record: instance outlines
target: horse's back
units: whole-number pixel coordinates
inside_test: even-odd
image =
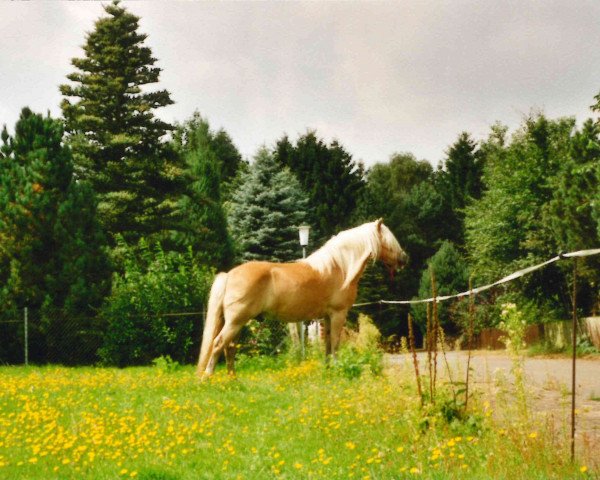
[[[322,316],[326,311],[328,302],[333,290],[330,278],[326,279],[307,264],[301,262],[287,263],[278,263],[253,261],[241,265],[231,270],[228,275],[227,292],[225,303],[226,307],[233,309],[244,309],[245,313],[252,316],[267,312],[275,315],[285,321],[297,321]]]

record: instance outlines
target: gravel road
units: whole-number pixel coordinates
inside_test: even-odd
[[[570,426],[571,384],[572,364],[570,358],[534,358],[524,357],[524,366],[526,386],[529,392],[530,410],[536,414],[552,415],[557,425]],[[592,452],[593,463],[600,465],[600,457],[597,453],[600,449],[600,357],[591,359],[577,359],[576,368],[577,447],[580,451],[585,450],[588,455]],[[502,376],[512,381],[511,360],[503,351],[475,351],[471,359],[472,372],[475,388],[487,395],[493,403],[498,378]],[[447,352],[447,359],[454,376],[463,379],[466,371],[467,356],[466,352]],[[389,355],[387,359],[390,365],[402,365],[406,368],[412,368],[412,361],[409,355]],[[426,354],[421,351],[418,355],[421,372],[425,371],[426,363]],[[443,358],[438,358],[438,371],[446,372]]]
[[[552,385],[556,387],[563,386],[570,392],[571,386],[572,363],[570,358],[533,358],[525,357],[524,366],[526,378],[536,386],[543,388]],[[512,363],[510,358],[502,351],[474,351],[471,362],[477,383],[489,383],[496,371],[503,370],[509,376]],[[577,398],[588,399],[594,397],[600,399],[600,358],[593,359],[577,359],[576,381],[577,389]],[[453,370],[458,363],[462,364],[463,372],[466,366],[467,356],[466,352],[452,352],[447,353],[448,362]],[[404,355],[390,355],[388,360],[392,363],[403,361]],[[418,354],[420,364],[424,364],[427,355],[421,352]]]

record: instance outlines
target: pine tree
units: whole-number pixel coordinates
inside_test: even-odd
[[[75,182],[70,150],[63,145],[63,122],[31,112],[25,107],[16,125],[14,137],[10,137],[5,127],[2,136],[4,142],[0,164],[0,238],[2,242],[0,253],[0,302],[8,311],[26,307],[39,314],[31,317],[32,359],[43,360],[47,352],[55,355],[54,360],[92,361],[96,345],[89,344],[85,333],[95,329],[95,309],[99,307],[109,287],[110,271],[105,248],[105,238],[96,219],[96,203],[93,191],[85,182]],[[69,320],[69,329],[63,324]],[[67,343],[72,349],[64,348]]]
[[[221,174],[223,165],[213,147],[214,136],[210,130],[208,122],[195,113],[192,119],[177,128],[174,138],[174,148],[185,161],[186,188],[179,203],[178,214],[181,224],[179,231],[174,233],[175,239],[181,250],[191,247],[194,253],[198,253],[204,262],[219,269],[225,269],[231,266],[233,259],[233,247],[227,228],[227,223],[221,199]],[[229,155],[234,151],[229,149]],[[237,152],[234,146],[230,144],[233,149]]]
[[[447,238],[455,242],[458,247],[464,246],[464,208],[473,200],[480,198],[482,191],[483,157],[477,148],[476,144],[467,132],[462,132],[455,143],[447,150],[447,157],[443,164],[443,167],[439,169],[436,178],[436,185],[448,204]]]
[[[269,151],[263,147],[257,154],[248,172],[242,176],[240,188],[232,193],[228,217],[232,235],[235,239],[240,261],[256,260],[283,261],[291,261],[300,257],[300,249],[298,241],[298,226],[306,222],[306,216],[308,201],[294,175],[286,168],[282,168]]]
[[[99,197],[99,214],[104,227],[110,235],[123,234],[125,238],[135,242],[141,236],[168,228],[173,205],[170,195],[177,189],[178,166],[173,156],[166,151],[161,139],[173,127],[153,115],[155,110],[173,103],[167,90],[146,91],[143,87],[157,83],[161,69],[155,66],[156,60],[144,42],[147,36],[138,32],[138,19],[115,1],[104,8],[108,16],[97,20],[94,31],[87,35],[83,58],[73,58],[72,63],[77,70],[66,77],[73,83],[61,85],[60,89],[65,98],[61,105],[74,154],[77,177],[89,181]]]
[[[454,210],[458,210],[462,209],[466,206],[470,199],[476,199],[481,196],[482,188],[482,182],[481,177],[483,173],[483,165],[482,158],[477,149],[477,145],[467,132],[462,132],[455,143],[448,149],[447,157],[444,163],[443,174],[443,182],[448,190],[448,193]]]
[[[232,190],[234,183],[239,171],[246,164],[243,159],[228,133],[225,130],[221,129],[215,133],[211,132],[210,137],[210,146],[215,155],[219,165],[222,199],[228,199]]]

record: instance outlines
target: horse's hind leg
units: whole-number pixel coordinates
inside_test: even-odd
[[[239,336],[238,334],[234,339],[229,345],[224,348],[224,352],[227,366],[228,374],[235,377],[235,367],[234,369],[235,356],[237,349],[236,343]]]
[[[211,358],[207,366],[205,373],[210,376],[213,373],[219,357],[222,351],[227,347],[229,347],[230,343],[236,338],[242,328],[243,324],[226,323],[224,327],[214,340]],[[228,358],[228,370],[229,368],[229,360]],[[233,359],[231,359],[232,364],[233,366]]]

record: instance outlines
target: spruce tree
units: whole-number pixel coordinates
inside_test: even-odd
[[[156,109],[172,104],[169,92],[165,90],[148,91],[146,87],[158,82],[161,69],[155,66],[156,60],[145,43],[147,35],[138,32],[138,19],[115,1],[104,8],[108,15],[96,21],[94,30],[87,35],[83,58],[72,58],[72,64],[77,70],[66,77],[73,83],[59,86],[64,98],[61,105],[74,154],[77,177],[89,181],[99,197],[99,214],[104,227],[110,235],[121,234],[126,238],[135,242],[140,236],[170,228],[169,221],[173,206],[172,195],[178,186],[175,180],[179,168],[174,158],[165,148],[161,139],[173,127],[154,116]]]
[[[235,239],[239,260],[243,261],[256,260],[279,261],[291,261],[299,258],[301,253],[298,238],[298,226],[306,222],[308,200],[295,176],[286,168],[282,168],[274,158],[273,154],[263,147],[257,154],[248,172],[242,175],[240,187],[232,194],[228,217],[232,235]]]

